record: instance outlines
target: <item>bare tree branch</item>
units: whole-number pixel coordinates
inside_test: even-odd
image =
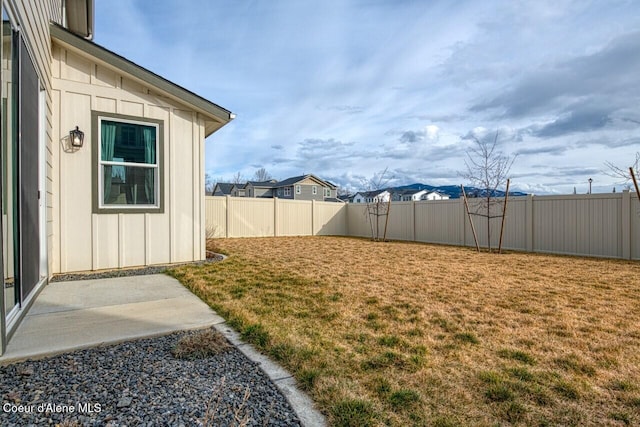
[[[257,169],[255,173],[254,172],[253,180],[263,182],[272,179],[272,177],[267,170],[263,167]]]
[[[376,173],[369,179],[362,178],[361,183],[362,188],[366,191],[374,191],[381,190],[387,187],[389,183],[394,177],[388,173],[388,166],[384,170]]]
[[[631,176],[629,172],[629,167],[633,168],[637,172],[640,168],[640,152],[635,152],[635,159],[633,164],[626,168],[620,167],[608,161],[605,161],[605,165],[608,170],[603,171],[606,175],[621,180],[615,184],[625,185],[626,184],[629,189],[630,187]]]
[[[239,171],[233,176],[232,181],[233,184],[242,184],[244,180],[244,178],[242,175],[240,171]]]
[[[478,188],[491,195],[495,194],[499,187],[505,185],[511,168],[517,156],[510,157],[497,150],[499,133],[497,131],[492,141],[487,139],[482,140],[474,137],[475,145],[471,147],[467,153],[467,159],[465,160],[466,172],[461,173],[460,176],[468,180],[473,186]]]
[[[214,181],[212,176],[206,172],[205,177],[205,194],[208,195],[212,195],[216,182]]]

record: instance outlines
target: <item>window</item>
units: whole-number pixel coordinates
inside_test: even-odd
[[[317,194],[317,186],[313,185],[315,186],[312,186],[312,194],[315,195]]]
[[[324,193],[325,197],[331,197],[331,192],[329,188],[325,187],[324,189]]]
[[[291,187],[284,187],[284,196],[286,197],[290,197],[291,195]]]
[[[163,126],[162,121],[93,112],[93,134],[97,170],[94,176],[97,187],[93,210],[102,213],[129,212],[163,212],[163,206],[161,202],[161,165]]]
[[[301,185],[297,185],[295,186],[296,190],[296,194],[301,194]]]

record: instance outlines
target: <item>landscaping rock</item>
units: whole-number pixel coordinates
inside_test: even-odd
[[[98,426],[151,425],[155,426],[204,425],[218,426],[237,425],[237,415],[246,421],[248,426],[276,425],[299,426],[300,421],[284,397],[258,366],[233,347],[225,351],[203,359],[183,360],[174,357],[170,352],[181,338],[199,332],[191,331],[67,353],[46,359],[24,362],[0,367],[0,394],[4,410],[0,411],[0,426],[43,424],[48,425],[62,424],[69,425]],[[34,408],[29,412],[19,412],[18,408]]]

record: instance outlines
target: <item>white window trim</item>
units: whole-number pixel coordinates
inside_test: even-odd
[[[312,187],[312,193],[313,195],[317,195],[318,191],[317,193],[317,187],[318,186],[314,185]]]
[[[98,149],[98,203],[99,209],[129,210],[134,211],[144,209],[160,209],[160,160],[160,127],[158,123],[148,122],[141,120],[133,120],[115,117],[99,115],[97,130],[98,134],[97,138],[98,142],[101,141],[101,124],[102,120],[152,127],[156,129],[155,147],[156,151],[156,164],[153,165],[128,162],[124,162],[102,161],[101,143],[97,143]],[[103,165],[126,166],[149,168],[157,169],[154,178],[155,204],[139,204],[135,205],[119,204],[104,204],[104,175],[102,171]]]
[[[300,186],[299,184],[295,186],[295,190],[296,194],[301,194],[301,184]]]
[[[286,197],[290,197],[291,195],[291,187],[284,187],[284,196]]]

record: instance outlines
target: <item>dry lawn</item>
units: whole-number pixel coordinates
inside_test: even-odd
[[[640,263],[634,262],[517,253],[480,255],[468,248],[333,237],[302,237],[298,238],[228,239],[209,242],[231,256],[224,262],[204,266],[179,268],[172,273],[235,326],[243,336],[289,369],[334,425],[435,425],[640,425]]]

